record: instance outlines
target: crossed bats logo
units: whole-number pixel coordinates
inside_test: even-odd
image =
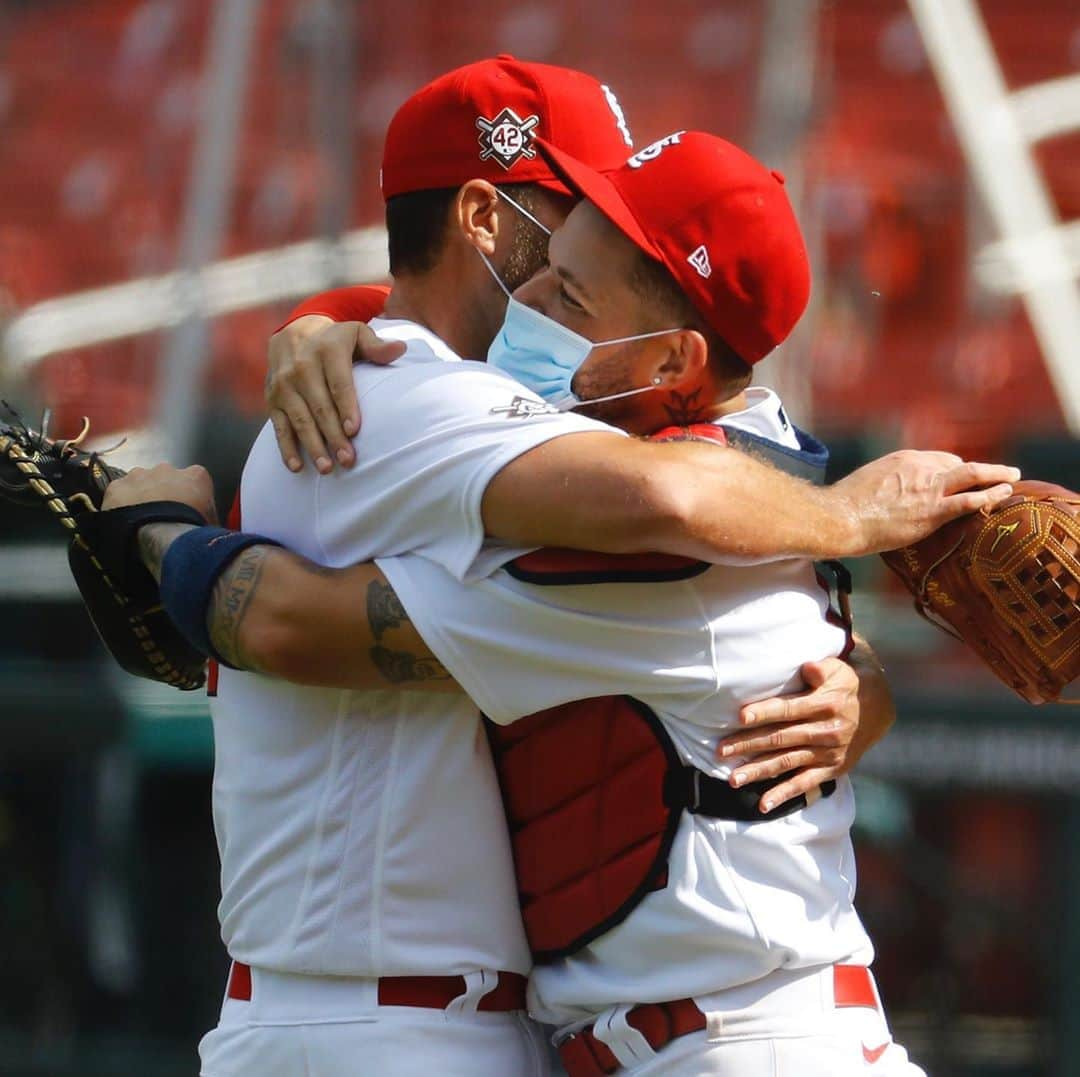
[[[530,160],[535,158],[537,151],[534,145],[534,128],[539,124],[539,116],[534,114],[522,120],[512,108],[505,107],[492,119],[477,117],[476,125],[480,132],[478,139],[481,149],[480,157],[482,161],[493,160],[508,172],[521,158]]]

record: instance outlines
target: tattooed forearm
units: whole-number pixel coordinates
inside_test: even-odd
[[[144,563],[155,579],[160,582],[162,563],[165,555],[174,540],[184,533],[193,529],[194,525],[176,522],[159,522],[143,525],[138,532],[138,540],[140,555]]]
[[[399,685],[415,682],[435,680],[450,680],[450,675],[443,665],[433,657],[418,657],[410,652],[391,650],[379,644],[369,650],[373,663],[385,679],[392,684]]]
[[[264,545],[255,545],[243,550],[225,569],[215,584],[213,598],[207,613],[207,622],[211,640],[216,651],[230,664],[240,669],[257,670],[258,666],[245,651],[242,645],[241,632],[245,617],[257,592],[266,559],[272,548]]]
[[[215,585],[212,599],[207,611],[207,624],[214,647],[227,662],[241,669],[257,669],[241,645],[241,631],[244,619],[255,596],[265,559],[271,547],[256,545],[243,550],[222,572]],[[182,534],[193,529],[193,524],[162,522],[144,525],[138,532],[139,549],[143,562],[156,580],[160,581],[162,562],[172,543]]]
[[[390,584],[375,580],[367,586],[367,615],[374,639],[379,640],[387,629],[396,628],[409,622],[408,615]]]

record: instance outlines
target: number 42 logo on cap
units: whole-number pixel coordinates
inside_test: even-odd
[[[530,160],[535,158],[537,151],[533,145],[535,128],[539,122],[539,116],[534,114],[522,120],[512,108],[504,107],[492,120],[479,116],[475,123],[480,132],[478,140],[481,147],[480,160],[485,161],[493,159],[507,171],[523,158]]]

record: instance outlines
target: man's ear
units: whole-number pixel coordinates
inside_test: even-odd
[[[708,345],[703,335],[696,330],[684,329],[665,339],[665,344],[670,341],[654,370],[653,382],[661,389],[683,389],[696,386],[705,380],[708,367]]]
[[[489,256],[493,254],[499,233],[499,200],[494,186],[484,180],[475,179],[467,181],[459,190],[453,205],[453,222],[464,239],[470,244]]]

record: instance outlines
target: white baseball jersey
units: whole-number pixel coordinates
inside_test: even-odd
[[[727,777],[731,767],[714,759],[718,737],[736,726],[742,703],[800,689],[800,665],[842,652],[846,634],[826,619],[827,597],[807,560],[789,559],[743,567],[715,566],[696,578],[678,582],[543,587],[518,581],[502,570],[465,588],[437,564],[413,556],[378,560],[411,617],[437,656],[487,715],[500,724],[573,700],[624,692],[646,703],[659,715],[683,759],[712,774]],[[542,1020],[566,1025],[612,1005],[701,996],[766,976],[773,970],[872,960],[872,947],[854,910],[855,866],[849,834],[855,808],[850,783],[842,778],[835,793],[783,819],[747,824],[684,814],[671,851],[668,886],[647,896],[625,921],[570,958],[534,970],[529,1009]],[[749,409],[724,421],[796,448],[796,441],[774,393],[752,389]]]
[[[216,753],[212,804],[222,866],[221,933],[233,959],[278,972],[355,976],[457,974],[485,968],[527,972],[529,962],[520,922],[498,789],[475,706],[466,696],[394,691],[366,693],[302,687],[259,675],[223,670],[212,708]],[[312,467],[293,475],[281,464],[269,424],[260,434],[247,461],[240,490],[244,530],[269,536],[322,565],[338,567],[412,550],[455,580],[485,573],[519,551],[485,542],[480,507],[486,483],[511,459],[565,433],[611,429],[577,416],[554,413],[518,383],[480,363],[463,362],[435,336],[413,323],[378,319],[371,324],[383,338],[406,341],[408,352],[391,367],[357,366],[355,380],[363,414],[355,468],[320,477]]]

